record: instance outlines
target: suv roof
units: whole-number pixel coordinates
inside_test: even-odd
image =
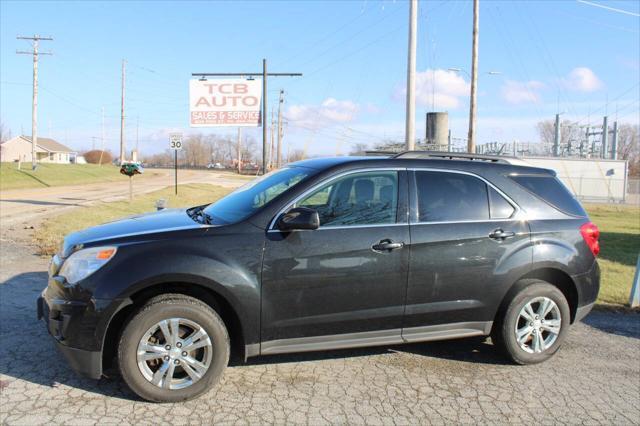
[[[416,151],[407,151],[399,153],[391,153],[387,156],[360,156],[326,157],[303,160],[290,164],[294,165],[322,170],[336,166],[346,165],[352,163],[359,163],[370,162],[377,165],[418,167],[427,164],[440,168],[452,168],[460,170],[476,169],[487,170],[499,170],[505,173],[522,173],[554,175],[557,174],[552,170],[533,166],[521,159],[514,157],[459,153]]]

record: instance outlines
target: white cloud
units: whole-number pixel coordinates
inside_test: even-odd
[[[586,67],[579,67],[573,69],[562,81],[563,84],[567,89],[582,92],[591,92],[599,90],[604,85],[592,70]]]
[[[308,127],[317,128],[330,124],[347,123],[353,120],[356,115],[360,110],[360,106],[354,102],[349,100],[338,100],[331,97],[324,100],[321,104],[317,105],[302,104],[289,106],[285,115],[287,119],[296,125]]]
[[[441,69],[428,69],[425,71],[416,73],[416,101],[417,105],[425,107],[430,107],[434,105],[435,109],[455,109],[461,106],[460,97],[465,97],[469,95],[470,86],[458,72]],[[392,97],[397,100],[404,100],[406,96],[406,86],[397,85]]]
[[[508,103],[514,105],[533,103],[538,103],[542,100],[539,91],[546,86],[541,82],[533,80],[527,82],[523,82],[511,80],[507,80],[501,89],[501,97]]]

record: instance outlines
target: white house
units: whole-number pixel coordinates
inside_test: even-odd
[[[71,160],[77,153],[71,149],[50,138],[37,137],[36,158],[38,162],[47,163],[52,163],[69,164]],[[15,161],[32,162],[32,146],[31,137],[25,136],[18,136],[0,143],[0,161],[5,162],[13,162]]]

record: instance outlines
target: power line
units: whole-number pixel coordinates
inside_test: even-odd
[[[368,43],[353,51],[352,51],[345,55],[340,57],[339,58],[316,69],[308,74],[309,78],[310,77],[325,69],[334,65],[348,58],[352,57],[356,54],[388,37],[390,35],[402,29],[406,28],[404,22],[403,24],[384,34],[380,37],[375,39]]]
[[[640,14],[633,12],[608,6],[602,4],[594,3],[589,1],[583,0],[577,0],[578,3],[586,4],[587,5],[592,6],[619,13],[625,14],[636,17],[640,17]]]
[[[519,3],[515,3],[516,10],[522,21],[526,23],[523,16],[527,17],[530,25],[529,26],[533,28],[542,48],[543,51],[546,55],[546,59],[544,53],[542,57],[545,65],[549,71],[555,74],[557,79],[554,83],[559,96],[563,96],[565,101],[569,106],[571,108],[567,108],[569,111],[574,110],[574,106],[568,95],[567,91],[563,87],[562,82],[561,84],[562,79],[552,55],[546,44],[544,39],[535,21],[531,16],[531,14],[524,14],[521,12]]]
[[[369,29],[373,27],[378,25],[403,9],[402,7],[397,7],[396,9],[388,14],[368,25],[342,39],[338,42],[333,44],[326,49],[318,53],[314,54],[312,59],[304,63],[303,66],[306,66],[316,61],[328,53],[336,51],[336,48],[344,46],[346,42],[350,42],[360,35],[364,33]]]
[[[359,14],[342,25],[326,34],[322,37],[309,45],[305,46],[305,48],[298,51],[280,63],[282,65],[286,64],[295,58],[298,58],[300,54],[303,54],[307,52],[312,52],[319,45],[325,41],[330,39],[340,32],[344,29],[350,27],[355,22],[363,17],[367,12],[361,11]]]
[[[607,108],[611,103],[616,101],[618,100],[639,86],[640,86],[640,83],[636,83],[616,97],[612,99],[607,102],[602,106],[595,110],[590,112],[580,120],[576,121],[576,124],[579,124],[583,122],[590,117],[590,115],[601,111]]]

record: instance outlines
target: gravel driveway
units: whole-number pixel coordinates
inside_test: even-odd
[[[236,365],[227,369],[220,385],[200,399],[180,404],[151,404],[137,399],[116,374],[112,378],[93,381],[76,376],[56,351],[42,324],[36,321],[35,299],[46,283],[46,260],[33,255],[27,247],[4,239],[0,262],[0,422],[11,424],[179,424],[210,423],[223,424],[290,423],[323,424],[329,423],[380,424],[511,423],[640,424],[640,315],[594,312],[584,322],[574,326],[564,347],[552,360],[540,365],[523,367],[506,364],[495,352],[491,344],[478,339],[257,358],[246,365]]]

